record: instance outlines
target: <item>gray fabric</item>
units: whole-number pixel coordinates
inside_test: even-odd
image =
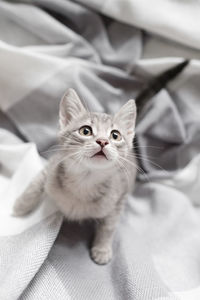
[[[105,266],[96,266],[89,257],[89,246],[94,228],[91,223],[81,225],[64,222],[60,231],[62,216],[56,214],[34,225],[22,233],[0,238],[0,299],[10,300],[19,299],[134,299],[138,300],[171,299],[186,299],[181,293],[186,292],[199,287],[200,277],[200,227],[199,208],[193,206],[192,186],[196,196],[200,191],[195,185],[200,177],[195,164],[190,165],[191,160],[198,157],[200,149],[200,121],[199,80],[200,68],[198,59],[193,59],[187,68],[167,89],[163,90],[151,100],[139,117],[136,131],[139,145],[137,150],[143,170],[139,171],[135,194],[130,196],[115,237],[113,261]],[[0,1],[0,65],[2,69],[0,76],[0,107],[22,133],[27,140],[36,143],[40,155],[49,156],[45,151],[56,142],[56,133],[58,129],[58,106],[61,96],[68,87],[73,87],[91,110],[113,112],[130,98],[134,98],[151,77],[181,61],[183,55],[193,58],[199,57],[197,51],[162,38],[153,36],[148,32],[103,16],[83,5],[83,1],[51,0],[38,0],[28,4],[12,4]],[[0,127],[5,127],[16,133],[14,127],[4,124],[10,120],[0,117]],[[100,1],[88,1],[95,9],[101,11]],[[186,182],[188,189],[181,188]],[[191,293],[188,299],[193,299]]]
[[[1,270],[0,277],[0,291],[1,299],[17,299],[21,294],[29,283],[34,277],[37,273],[41,265],[45,260],[52,245],[58,233],[62,220],[62,216],[59,214],[54,214],[53,216],[49,217],[40,224],[40,223],[34,226],[30,229],[16,236],[12,237],[1,237],[0,240],[1,247],[0,248],[0,259],[1,257],[0,266]]]
[[[92,236],[92,224],[88,224],[80,225],[76,224],[64,223],[57,239],[48,256],[43,266],[28,288],[23,294],[22,299],[34,299],[35,295],[41,291],[46,298],[55,299],[56,295],[60,295],[61,299],[115,299],[146,299],[145,296],[148,295],[148,299],[156,299],[156,297],[166,297],[170,291],[160,279],[155,270],[149,255],[145,251],[141,252],[141,247],[145,246],[138,236],[132,232],[132,228],[128,225],[124,219],[116,236],[114,247],[114,260],[107,266],[100,267],[92,262],[88,255],[88,249]],[[48,272],[51,276],[45,277]],[[177,299],[172,297],[169,299]],[[130,242],[130,236],[132,241]],[[44,286],[46,291],[44,292]]]

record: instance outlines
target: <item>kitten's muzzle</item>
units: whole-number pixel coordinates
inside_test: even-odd
[[[103,157],[107,159],[108,159],[107,156],[104,151],[104,148],[101,148],[101,150],[96,152],[92,157],[102,157],[103,159]]]

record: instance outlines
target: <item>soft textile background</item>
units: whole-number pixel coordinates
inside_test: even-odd
[[[200,5],[197,0],[189,1],[168,0],[158,1],[130,0],[83,0],[76,1],[58,0],[39,0],[11,3],[0,1],[0,109],[0,219],[0,299],[8,300],[19,299],[134,299],[138,300],[171,299],[200,299],[200,212],[199,208],[200,180],[200,51],[200,18]],[[137,131],[141,161],[145,174],[140,173],[134,195],[130,196],[115,237],[114,246],[114,256],[112,262],[106,266],[97,266],[90,260],[88,249],[92,237],[93,229],[91,222],[81,225],[64,222],[62,216],[48,199],[32,214],[24,218],[15,218],[10,215],[14,201],[45,163],[44,157],[48,156],[47,149],[56,142],[56,133],[58,129],[58,105],[61,97],[67,87],[74,87],[91,110],[113,112],[129,99],[136,96],[151,76],[163,71],[181,61],[184,57],[191,58],[191,63],[180,76],[151,100],[138,119]],[[25,143],[16,136],[19,132],[30,143]]]

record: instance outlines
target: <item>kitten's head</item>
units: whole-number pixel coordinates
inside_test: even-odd
[[[136,111],[135,100],[130,100],[113,116],[103,113],[93,113],[88,111],[84,106],[76,93],[73,89],[68,89],[64,95],[60,103],[60,139],[62,148],[66,154],[66,158],[74,162],[74,166],[82,167],[90,169],[107,169],[113,167],[115,165],[119,167],[127,158],[131,151],[135,131]]]

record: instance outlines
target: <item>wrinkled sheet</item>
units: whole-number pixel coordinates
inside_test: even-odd
[[[0,299],[8,300],[21,299],[104,299],[169,300],[174,299],[195,300],[200,299],[200,156],[200,63],[199,42],[200,30],[198,14],[200,10],[199,1],[152,1],[148,3],[143,0],[116,1],[84,0],[75,1],[61,0],[37,0],[32,3],[11,3],[0,1],[0,117]],[[56,144],[56,137],[58,129],[58,107],[61,96],[68,87],[75,88],[89,109],[96,111],[114,112],[130,98],[135,98],[151,77],[182,61],[184,57],[191,58],[189,66],[172,82],[151,99],[139,117],[136,130],[138,142],[137,149],[141,169],[138,173],[138,178],[134,194],[130,195],[123,215],[116,232],[113,246],[114,252],[113,260],[107,266],[98,266],[91,261],[88,250],[93,234],[93,222],[80,224],[66,222],[49,199],[45,199],[40,207],[30,215],[23,218],[15,218],[11,215],[13,203],[53,152],[51,146]],[[20,132],[25,141],[16,136]]]

